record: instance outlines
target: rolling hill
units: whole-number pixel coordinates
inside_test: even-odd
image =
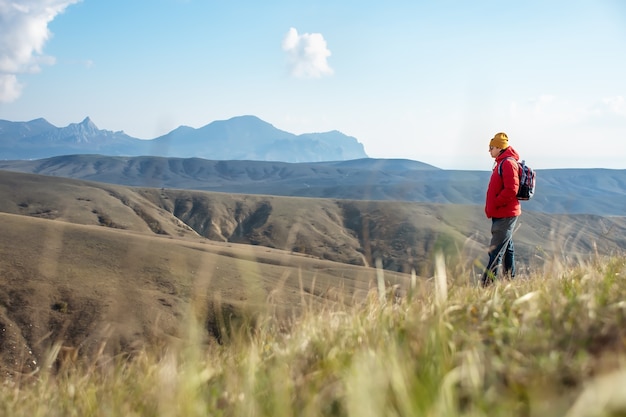
[[[3,372],[30,372],[40,366],[52,344],[59,343],[85,357],[123,355],[179,338],[191,316],[203,322],[209,339],[219,341],[228,336],[229,326],[250,325],[264,313],[287,318],[306,306],[320,302],[354,302],[362,299],[375,287],[378,261],[383,266],[386,283],[406,292],[414,270],[421,281],[433,276],[433,254],[443,251],[448,267],[467,280],[458,284],[474,284],[486,256],[488,225],[480,206],[386,201],[331,199],[224,193],[190,190],[127,186],[0,170],[0,367]],[[556,215],[526,211],[515,235],[522,280],[526,271],[542,270],[549,275],[553,265],[591,261],[600,255],[622,253],[626,245],[626,218],[591,215]]]
[[[0,169],[96,181],[122,185],[214,191],[229,193],[324,198],[478,205],[483,205],[486,187],[490,173],[486,171],[466,171],[444,170],[416,161],[397,159],[377,159],[367,158],[351,160],[309,163],[294,163],[263,161],[209,160],[199,158],[119,157],[96,155],[70,155],[37,160],[21,161],[0,161]],[[523,203],[524,210],[556,214],[593,214],[605,216],[622,216],[626,214],[626,170],[590,169],[538,170],[537,191],[533,200]]]

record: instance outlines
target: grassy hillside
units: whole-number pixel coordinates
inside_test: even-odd
[[[65,355],[60,370],[53,372],[47,366],[64,351],[52,349],[40,369],[28,375],[14,376],[0,386],[0,414],[15,416],[47,415],[236,416],[542,416],[623,416],[626,412],[626,280],[625,258],[599,258],[570,270],[555,260],[548,272],[512,282],[499,283],[486,291],[467,285],[440,262],[434,282],[417,281],[401,299],[389,286],[371,291],[364,304],[327,303],[307,308],[304,314],[283,325],[269,317],[259,320],[256,326],[241,326],[222,344],[204,343],[202,325],[189,316],[180,338],[163,350],[145,349],[130,360],[119,358],[81,363]]]
[[[254,322],[259,314],[271,312],[276,318],[298,313],[301,307],[331,298],[338,291],[349,300],[363,298],[375,280],[375,270],[307,257],[269,248],[214,242],[199,238],[176,238],[96,226],[75,225],[71,223],[0,213],[0,369],[6,372],[29,372],[38,367],[50,346],[58,342],[86,357],[97,355],[130,355],[146,346],[158,345],[180,336],[182,318],[189,314],[192,305],[200,310],[208,336],[221,340],[230,321]],[[400,274],[389,274],[388,278],[398,285],[409,278]]]

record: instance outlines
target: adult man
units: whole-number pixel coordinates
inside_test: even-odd
[[[515,275],[514,246],[512,236],[518,218],[521,214],[521,205],[516,196],[519,186],[519,171],[518,166],[519,154],[508,144],[508,137],[505,133],[499,132],[490,140],[489,147],[490,155],[495,159],[495,163],[486,194],[485,215],[492,220],[491,235],[492,235],[488,253],[489,261],[482,278],[482,285],[485,287],[491,284],[498,275],[498,268],[503,264],[504,275],[512,279]]]

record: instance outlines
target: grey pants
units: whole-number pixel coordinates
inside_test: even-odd
[[[514,246],[512,236],[518,217],[498,218],[493,218],[492,223],[491,232],[492,236],[489,249],[489,262],[482,277],[482,285],[487,287],[498,275],[498,269],[503,262],[504,274],[511,278],[515,278],[515,261]]]

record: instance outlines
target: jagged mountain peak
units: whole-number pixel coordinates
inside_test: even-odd
[[[66,128],[62,128],[62,130],[68,130],[79,131],[91,134],[97,133],[99,129],[89,116],[87,116],[79,123],[73,123],[69,124]]]
[[[89,116],[86,116],[80,124],[82,125],[97,126],[93,122]]]

